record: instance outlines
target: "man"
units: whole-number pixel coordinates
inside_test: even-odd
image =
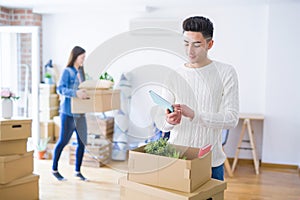
[[[213,23],[207,18],[199,16],[187,18],[183,23],[183,27],[184,45],[189,62],[180,67],[169,79],[167,84],[170,96],[163,96],[173,103],[174,112],[167,111],[163,120],[155,120],[159,128],[163,131],[171,131],[169,142],[175,144],[200,148],[207,144],[212,144],[212,178],[224,180],[224,169],[223,165],[226,158],[222,148],[222,129],[227,129],[234,128],[238,121],[239,104],[238,83],[237,75],[235,69],[230,65],[215,61],[208,58],[208,52],[212,47],[214,43],[213,38]]]

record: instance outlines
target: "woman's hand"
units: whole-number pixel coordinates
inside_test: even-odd
[[[88,95],[85,89],[80,89],[76,91],[76,96],[81,99],[89,99]]]

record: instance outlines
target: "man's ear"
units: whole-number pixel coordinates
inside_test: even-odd
[[[214,40],[211,39],[208,43],[208,50],[211,49],[214,43]]]

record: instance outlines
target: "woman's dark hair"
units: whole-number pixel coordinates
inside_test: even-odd
[[[202,16],[196,16],[192,17],[185,19],[182,26],[184,31],[201,32],[204,38],[208,39],[212,39],[213,37],[213,33],[214,27],[213,29],[213,24],[209,19]]]
[[[79,55],[84,54],[86,51],[82,48],[78,46],[75,46],[72,50],[70,54],[68,62],[67,67],[70,67],[74,66],[74,63]]]

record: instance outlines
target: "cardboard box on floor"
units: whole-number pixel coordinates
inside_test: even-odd
[[[0,184],[5,184],[22,177],[25,176],[30,175],[33,171],[33,150],[32,152],[28,152],[22,155],[1,156],[0,157]]]
[[[173,190],[155,187],[141,184],[127,180],[125,176],[119,179],[119,183],[121,186],[121,200],[179,200],[206,200],[210,198],[213,200],[224,200],[224,191],[227,187],[227,183],[219,180],[211,179],[191,193],[181,192]]]
[[[177,159],[163,156],[159,156],[151,154],[144,153],[144,146],[138,148],[130,151],[129,150],[128,171],[128,180],[144,184],[165,188],[186,192],[192,192],[211,179],[211,174],[211,152],[210,152],[202,158],[198,158],[199,149],[197,148],[188,147],[173,145],[177,150],[184,153],[183,155],[187,157],[187,160],[181,159]]]
[[[31,127],[32,121],[31,119],[27,119],[23,118],[25,119],[0,119],[0,141],[15,140],[22,139],[26,139],[31,136]]]
[[[32,174],[27,176],[26,176],[11,182],[7,184],[3,185],[0,184],[0,194],[1,200],[20,200],[18,199],[27,200],[39,199],[39,176],[37,175]]]

